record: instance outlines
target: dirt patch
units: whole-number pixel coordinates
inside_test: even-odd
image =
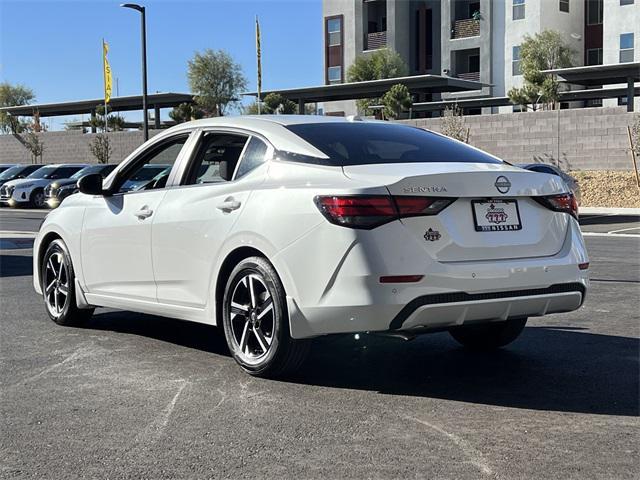
[[[632,171],[625,172],[621,171],[570,171],[570,175],[577,179],[581,189],[581,206],[596,207],[617,207],[640,208],[640,188],[637,187],[635,175]]]

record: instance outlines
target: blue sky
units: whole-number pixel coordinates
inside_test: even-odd
[[[186,74],[187,62],[195,52],[208,48],[226,50],[242,65],[251,89],[255,88],[255,57],[254,16],[259,15],[262,35],[263,89],[281,88],[321,84],[323,80],[321,0],[202,0],[198,1],[148,0],[140,3],[147,6],[148,92],[189,92]],[[109,57],[115,85],[117,77],[120,95],[140,94],[141,90],[140,57],[140,21],[138,12],[118,7],[121,2],[108,0],[58,1],[0,0],[0,81],[25,84],[34,90],[38,102],[52,102],[102,97],[103,93],[101,49],[101,38],[105,38],[110,46]],[[60,117],[51,127],[59,130],[64,119]]]

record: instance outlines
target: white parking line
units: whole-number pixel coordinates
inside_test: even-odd
[[[46,213],[51,211],[51,209],[43,209],[21,208],[15,208],[5,207],[0,209],[0,213],[23,213],[21,214],[28,213]]]
[[[640,227],[630,227],[632,228],[628,228],[616,230],[608,232],[610,234],[615,234],[615,233],[627,231],[632,230],[640,230]]]
[[[626,238],[640,238],[640,234],[632,234],[618,233],[616,234],[600,232],[583,232],[582,235],[586,237],[604,237],[615,238],[619,237]]]

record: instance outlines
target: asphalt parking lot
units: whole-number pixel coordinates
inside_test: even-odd
[[[531,320],[521,338],[505,350],[490,354],[468,353],[442,332],[408,342],[369,336],[328,337],[317,340],[304,370],[296,377],[279,381],[254,379],[241,372],[229,356],[221,332],[216,328],[128,312],[98,310],[86,328],[62,328],[47,319],[42,302],[31,287],[31,253],[28,235],[4,234],[0,244],[1,333],[0,338],[0,478],[217,478],[221,477],[286,478],[497,478],[628,479],[640,476],[640,368],[640,234],[639,217],[582,218],[591,260],[592,289],[582,310]],[[0,211],[0,230],[15,232],[37,231],[43,212]]]

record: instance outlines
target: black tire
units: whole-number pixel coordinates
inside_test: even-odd
[[[250,375],[264,377],[280,377],[292,373],[300,368],[309,351],[309,340],[293,340],[290,335],[285,292],[276,270],[266,259],[259,257],[250,257],[239,262],[228,278],[223,297],[222,320],[225,336],[230,352],[238,364]],[[251,289],[255,290],[255,294],[251,294]]]
[[[75,295],[75,275],[70,255],[64,242],[60,239],[56,239],[49,244],[44,255],[40,270],[41,282],[46,311],[50,318],[59,325],[68,326],[78,326],[84,324],[92,315],[95,309],[81,309],[77,307]]]
[[[31,193],[29,201],[29,206],[33,208],[39,208],[39,209],[47,207],[45,199],[44,190],[40,188],[36,189]]]
[[[528,318],[519,318],[517,319],[511,319],[507,321],[484,324],[463,326],[450,329],[449,332],[453,338],[465,347],[474,350],[493,350],[507,345],[517,339],[524,329]]]

